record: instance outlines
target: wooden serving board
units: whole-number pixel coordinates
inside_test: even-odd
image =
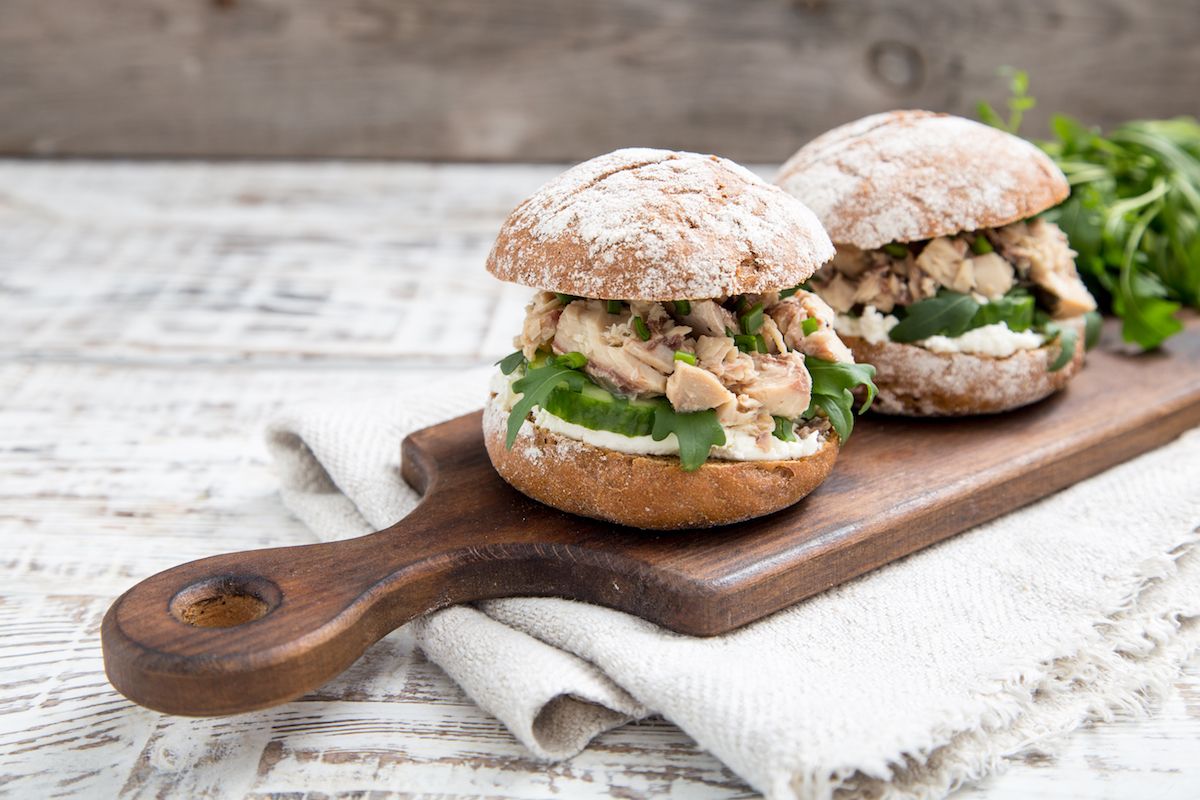
[[[451,604],[505,596],[563,596],[620,609],[686,634],[711,635],[726,632],[1160,446],[1200,421],[1200,326],[1194,321],[1161,352],[1137,356],[1120,355],[1114,326],[1067,391],[1034,406],[1004,415],[952,420],[861,419],[828,481],[801,503],[777,514],[735,526],[697,531],[645,532],[567,515],[525,498],[498,478],[485,455],[478,412],[414,433],[403,442],[403,475],[425,498],[412,514],[388,529],[353,540],[222,555],[185,564],[142,581],[115,602],[104,619],[102,633],[106,670],[114,686],[134,701],[165,712],[196,715],[235,713],[282,702],[315,688],[349,666],[372,643],[411,618]]]

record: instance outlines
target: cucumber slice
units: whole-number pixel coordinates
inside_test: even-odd
[[[543,405],[546,411],[564,420],[594,430],[605,430],[631,437],[651,434],[653,426],[655,403],[651,401],[629,400],[617,397],[600,387],[589,383],[578,393],[562,385],[552,391]]]

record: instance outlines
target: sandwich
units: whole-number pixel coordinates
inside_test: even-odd
[[[874,364],[879,395],[874,407],[885,413],[918,416],[964,415],[998,412],[1033,403],[1066,386],[1083,364],[1085,345],[1099,334],[1095,302],[1080,279],[1067,238],[1057,226],[1035,216],[1067,198],[1070,188],[1062,172],[1037,147],[1011,134],[958,117],[921,111],[898,111],[865,117],[817,137],[783,165],[775,183],[807,202],[829,233],[838,253],[811,281],[811,288],[836,311],[835,327],[858,361]]]
[[[797,287],[834,254],[832,245],[813,213],[799,201],[728,160],[701,154],[628,148],[581,163],[551,181],[518,206],[503,225],[486,265],[496,278],[535,288],[512,354],[499,362],[484,415],[486,449],[498,473],[517,490],[556,509],[639,528],[668,529],[722,525],[770,513],[797,502],[825,479],[853,425],[852,390],[864,385],[870,397],[872,368],[857,364],[833,329],[834,313],[818,296]]]

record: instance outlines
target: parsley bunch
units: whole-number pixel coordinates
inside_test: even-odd
[[[1055,115],[1050,123],[1054,138],[1038,144],[1066,174],[1073,191],[1063,204],[1042,214],[1064,230],[1077,254],[1076,264],[1092,292],[1122,320],[1122,338],[1149,350],[1183,329],[1177,313],[1183,305],[1200,309],[1200,124],[1193,118],[1131,121],[1105,134],[1065,115]],[[1022,114],[1036,103],[1028,94],[1028,78],[1024,72],[1012,72],[1007,121],[985,102],[978,108],[982,121],[1015,134],[1019,128]]]

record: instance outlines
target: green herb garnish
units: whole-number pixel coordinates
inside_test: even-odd
[[[819,320],[815,318],[805,318],[801,324],[802,332],[804,336],[809,336],[816,332],[820,326]]]
[[[1085,350],[1092,350],[1099,342],[1102,331],[1102,318],[1098,311],[1090,311],[1085,316]]]
[[[794,421],[780,416],[773,416],[775,427],[773,434],[776,438],[786,442],[794,442],[798,440],[795,434],[795,425]]]
[[[639,316],[633,316],[630,321],[632,327],[638,336],[643,341],[648,341],[651,337],[651,333],[643,319]]]
[[[857,413],[861,414],[868,410],[878,392],[873,382],[875,367],[865,364],[851,364],[827,361],[806,356],[805,365],[812,379],[812,394],[809,408],[804,415],[805,419],[812,418],[820,408],[827,416],[843,444],[850,437],[853,427],[853,389],[858,386],[866,386],[867,396]]]
[[[1078,332],[1074,327],[1061,325],[1051,320],[1047,320],[1041,324],[1040,328],[1050,342],[1057,340],[1060,346],[1060,353],[1048,368],[1048,372],[1056,372],[1068,365],[1073,359],[1078,342]]]
[[[697,365],[697,359],[693,354],[682,351],[675,351],[674,353],[673,360],[683,362],[695,366]]]
[[[1122,338],[1149,350],[1184,328],[1176,313],[1185,305],[1200,309],[1200,124],[1193,118],[1130,121],[1104,135],[1070,117],[1056,114],[1050,123],[1054,139],[1037,143],[1065,173],[1072,188],[1071,196],[1061,205],[1044,213],[1043,218],[1057,223],[1068,235],[1078,268],[1095,296],[1122,320]],[[978,105],[982,121],[1016,134],[1023,111],[1034,106],[1025,72],[1011,72],[1009,118],[1004,121],[986,102]]]
[[[979,310],[980,306],[971,296],[943,289],[934,297],[911,304],[905,308],[905,317],[888,333],[891,340],[903,343],[915,342],[939,334],[954,338],[967,331],[971,321]]]
[[[678,300],[673,302],[674,309],[676,313],[682,316],[686,316],[689,315],[691,310],[690,301],[686,300]]]
[[[517,369],[525,365],[527,360],[521,351],[516,351],[494,363],[499,366],[502,374],[509,375]]]
[[[909,254],[909,250],[905,244],[893,242],[882,246],[883,251],[894,258],[901,259],[906,258]]]
[[[565,385],[574,391],[580,391],[588,382],[587,376],[567,364],[575,362],[575,359],[560,357],[548,361],[545,366],[528,368],[525,375],[512,384],[512,390],[521,396],[510,412],[507,423],[506,447],[511,448],[525,419],[535,406],[541,406],[556,387]],[[582,354],[572,353],[567,356],[578,355],[582,358]]]
[[[679,444],[679,457],[683,471],[693,471],[702,466],[708,457],[711,447],[724,445],[726,441],[724,430],[718,422],[715,410],[709,410],[686,413],[676,412],[668,401],[663,400],[655,410],[653,429],[651,435],[655,441],[663,441],[671,432],[675,434]]]

